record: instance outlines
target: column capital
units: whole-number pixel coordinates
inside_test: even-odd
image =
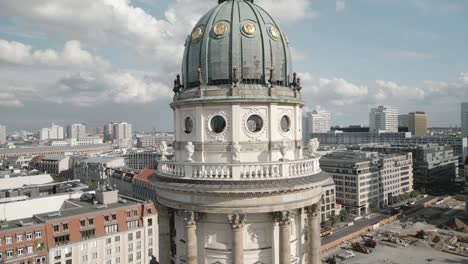
[[[308,217],[315,217],[319,216],[321,208],[321,202],[318,202],[310,206],[306,207],[305,206],[305,211]]]
[[[233,229],[235,229],[242,228],[244,225],[246,220],[246,216],[245,214],[233,213],[235,214],[230,214],[228,215],[228,219]]]
[[[183,210],[181,213],[182,216],[184,220],[185,225],[189,226],[194,225],[196,225],[196,221],[198,220],[197,214],[193,211]]]
[[[275,212],[273,215],[274,220],[279,223],[280,226],[290,225],[290,219],[294,216],[294,212],[292,211],[281,211],[279,212]]]

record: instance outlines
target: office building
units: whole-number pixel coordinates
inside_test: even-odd
[[[7,135],[6,130],[6,126],[4,126],[0,124],[0,144],[2,144],[6,143]]]
[[[398,115],[398,126],[399,128],[403,128],[408,127],[408,115],[406,114],[404,115]]]
[[[103,134],[104,138],[104,142],[113,142],[113,129],[114,123],[110,122],[111,123],[107,123],[104,125]]]
[[[320,163],[321,169],[332,175],[336,185],[336,202],[340,204],[350,212],[357,215],[363,215],[369,213],[372,207],[377,208],[385,206],[392,203],[394,197],[413,191],[412,184],[413,180],[412,169],[412,153],[381,155],[375,152],[365,152],[347,151],[345,152],[335,152],[322,157]]]
[[[40,140],[49,140],[64,139],[64,128],[61,126],[56,125],[52,123],[51,127],[47,128],[42,128],[40,132]]]
[[[143,135],[137,138],[137,147],[142,148],[158,148],[161,144],[161,142],[165,141],[168,146],[172,146],[174,142],[175,137],[173,133],[156,133],[158,134],[150,135]]]
[[[67,127],[67,136],[69,139],[73,139],[77,140],[79,139],[87,136],[86,127],[86,125],[84,124],[72,124]]]
[[[408,114],[408,130],[412,135],[417,136],[426,136],[427,134],[427,117],[425,113],[426,112],[422,112],[418,111],[419,112],[413,112]]]
[[[380,131],[387,132],[398,132],[398,109],[394,107],[384,106],[379,106],[376,108],[372,108],[369,115],[369,120],[370,132],[375,133]]]
[[[434,194],[443,194],[445,190],[449,190],[453,188],[453,184],[458,175],[458,165],[459,160],[457,156],[453,154],[453,148],[447,145],[431,144],[409,145],[384,145],[366,145],[351,147],[353,149],[360,149],[366,151],[375,151],[381,153],[404,153],[411,152],[413,160],[414,189],[419,189],[423,188],[428,192]]]
[[[334,181],[330,176],[324,184],[323,182],[322,189],[321,212],[321,221],[322,223],[328,220],[338,214],[338,206],[342,206],[336,203],[336,186]]]
[[[463,137],[468,137],[468,102],[465,102],[461,104],[461,123],[462,133]]]
[[[125,122],[121,122],[123,123],[114,123],[113,126],[113,143],[119,145],[123,147],[128,147],[132,146],[132,137],[133,139],[132,125]]]
[[[129,168],[136,170],[141,170],[147,168],[152,169],[156,169],[157,167],[157,161],[160,159],[161,155],[159,152],[147,150],[138,150],[134,151],[130,151],[125,154],[121,156],[125,159],[126,166]]]

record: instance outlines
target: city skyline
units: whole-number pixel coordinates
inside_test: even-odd
[[[154,3],[143,0],[106,2],[97,0],[93,6],[84,2],[72,7],[80,13],[88,13],[90,17],[75,17],[66,1],[47,0],[36,4],[35,8],[24,9],[25,1],[1,2],[0,19],[0,120],[9,130],[38,129],[53,121],[60,124],[85,122],[94,127],[115,119],[126,120],[140,130],[158,130],[171,131],[173,127],[167,105],[171,98],[172,81],[178,72],[184,39],[198,17],[217,1],[163,1]],[[291,4],[264,0],[258,2],[276,17],[290,38],[295,67],[302,79],[306,106],[312,108],[318,104],[334,114],[333,125],[367,124],[368,109],[384,103],[399,108],[401,113],[424,110],[428,115],[428,126],[460,126],[459,105],[464,98],[468,98],[467,54],[463,45],[463,25],[467,18],[463,14],[468,4],[460,1],[336,1],[316,1],[298,0]],[[284,7],[296,14],[293,18],[283,13]],[[52,8],[57,12],[53,17],[47,8]],[[395,22],[393,13],[398,14],[399,23]],[[152,117],[148,123],[147,115]]]

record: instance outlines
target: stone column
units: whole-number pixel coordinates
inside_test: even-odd
[[[292,217],[292,213],[289,211],[282,211],[275,214],[275,218],[279,225],[279,264],[291,264],[291,243],[290,238],[291,234],[290,219]]]
[[[308,237],[308,260],[308,264],[321,264],[320,251],[321,244],[320,227],[320,210],[321,204],[320,202],[306,208],[307,217],[308,221],[307,231]]]
[[[186,231],[186,263],[189,264],[197,264],[197,247],[196,224],[196,213],[192,211],[184,211],[185,233]]]
[[[246,218],[247,217],[243,214],[239,214],[235,213],[235,214],[228,215],[228,219],[231,224],[233,232],[232,251],[232,263],[235,264],[244,264],[244,226]]]

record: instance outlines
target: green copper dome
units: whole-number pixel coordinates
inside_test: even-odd
[[[272,84],[278,86],[288,87],[293,80],[291,57],[287,37],[268,13],[250,0],[218,0],[219,4],[200,19],[186,40],[182,71],[181,88],[186,90],[196,87],[201,83],[205,85],[219,85],[236,83],[247,84],[262,84],[267,85]]]

